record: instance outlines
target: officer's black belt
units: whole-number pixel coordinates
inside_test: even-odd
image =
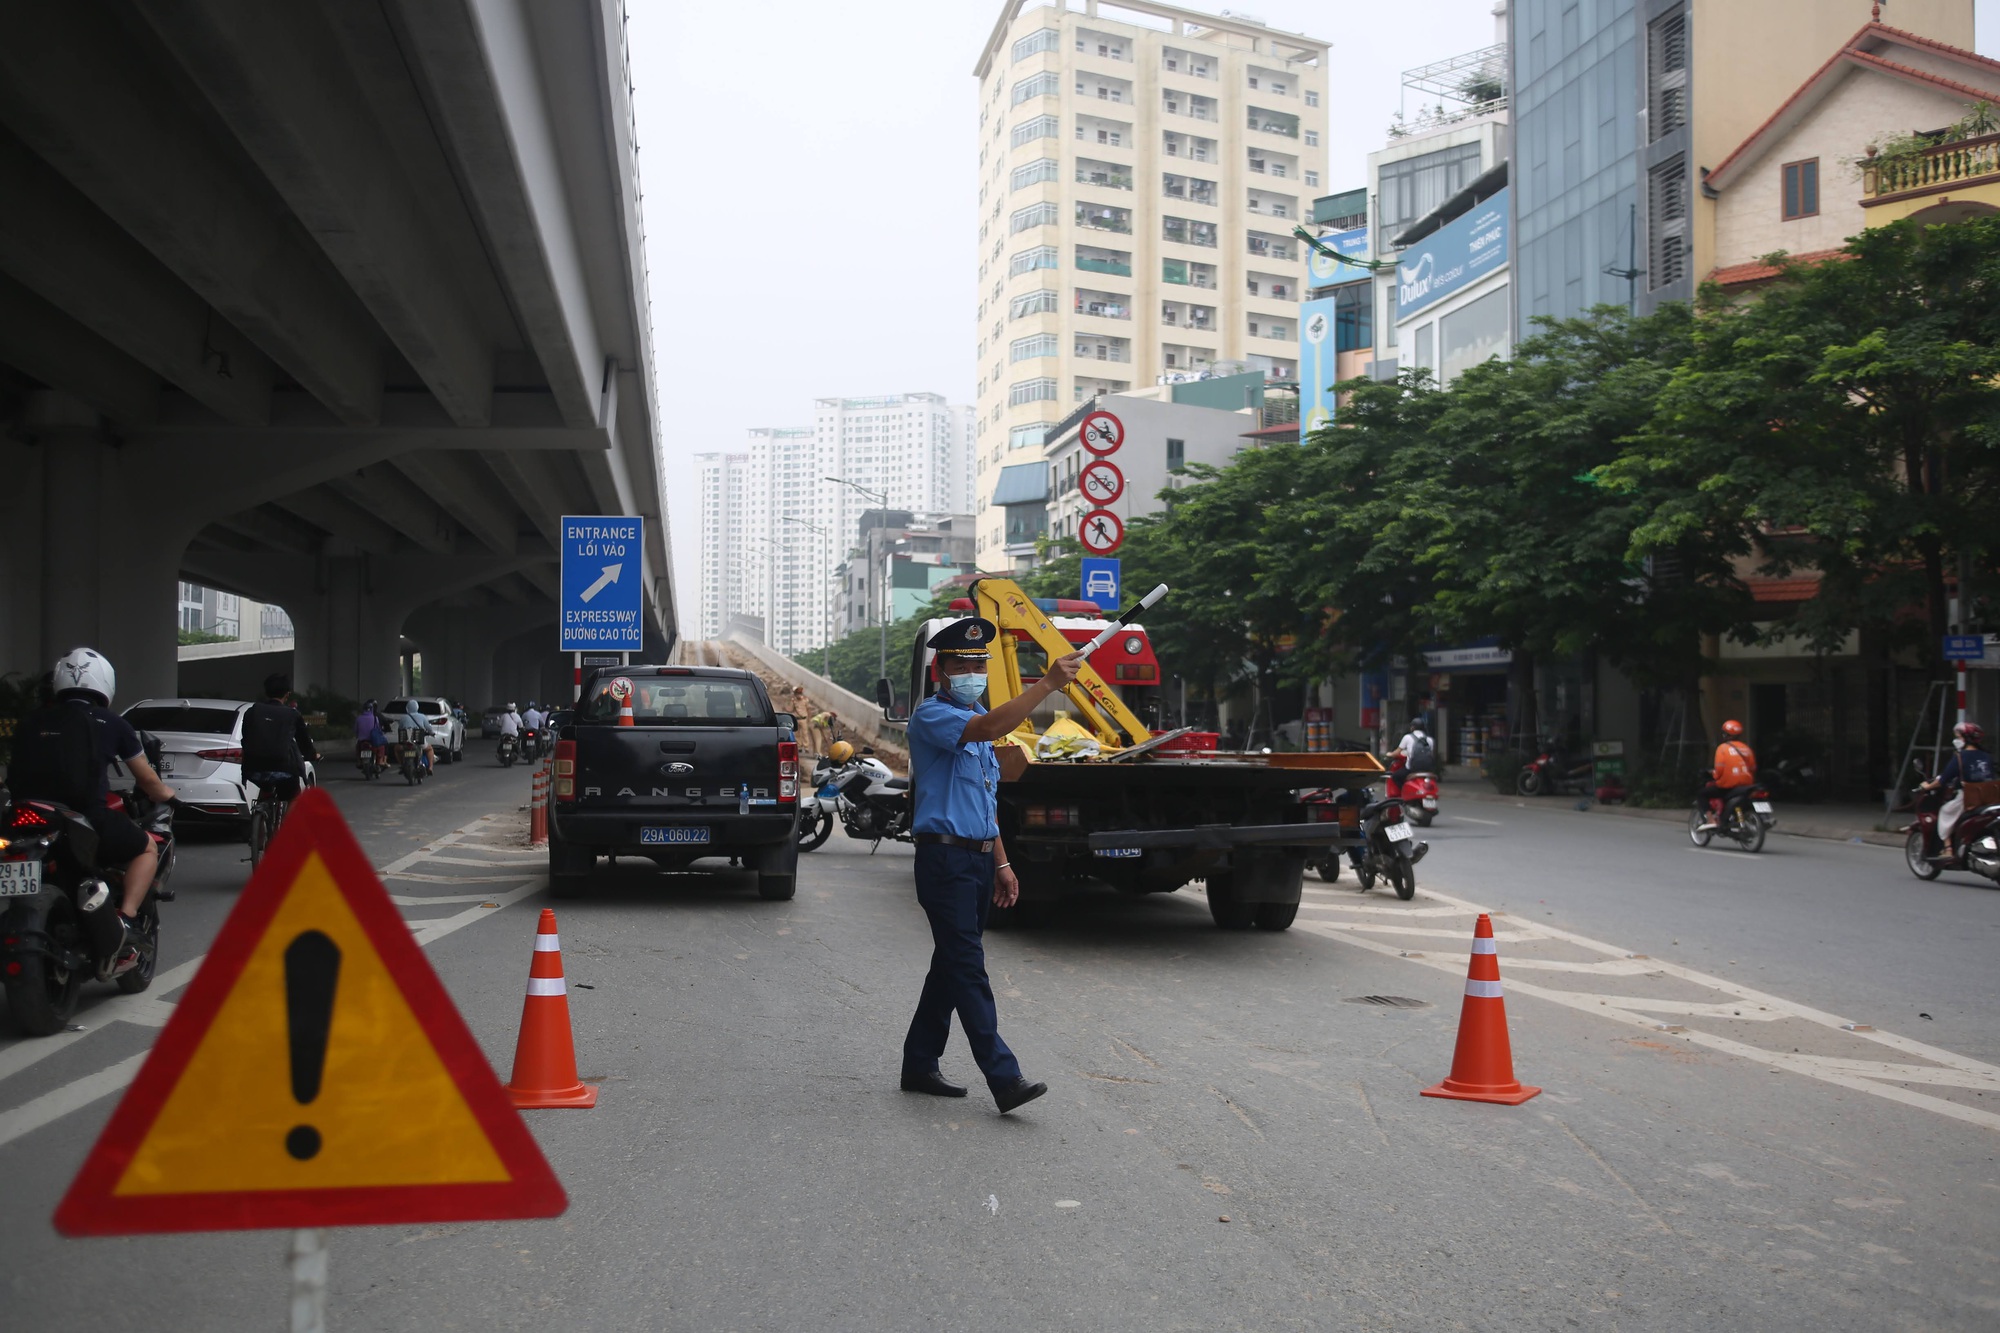
[[[957,847],[983,853],[990,853],[994,846],[994,839],[981,840],[966,838],[949,834],[920,832],[913,835],[917,844],[939,844]]]

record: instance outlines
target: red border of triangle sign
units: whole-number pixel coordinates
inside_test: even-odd
[[[330,796],[314,788],[300,796],[55,1213],[56,1229],[72,1236],[470,1221],[555,1216],[567,1207],[564,1190]],[[288,1106],[286,1037],[265,1018],[272,1009],[290,1014],[293,949],[310,937],[337,959],[328,979],[319,1055],[331,1097],[312,1092],[313,1106]],[[327,1128],[324,1151],[316,1128],[309,1148],[294,1149],[274,1106]],[[268,1134],[299,1162],[265,1165],[245,1149]],[[279,1093],[263,1093],[262,1082],[272,1064]],[[431,1142],[450,1125],[453,1142]]]

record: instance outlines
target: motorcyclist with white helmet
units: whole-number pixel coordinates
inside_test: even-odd
[[[154,842],[125,813],[109,809],[108,767],[115,759],[132,775],[138,792],[161,805],[175,800],[175,792],[160,780],[148,760],[139,734],[127,720],[110,709],[117,682],[111,662],[91,648],[78,647],[56,661],[50,677],[56,703],[24,720],[9,768],[9,789],[18,797],[52,800],[75,808],[97,832],[100,864],[123,866],[120,920],[129,928],[142,907],[158,868]],[[136,950],[127,948],[119,957],[120,971],[137,962]]]

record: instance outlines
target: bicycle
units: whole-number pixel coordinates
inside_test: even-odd
[[[262,856],[281,826],[289,809],[292,797],[280,794],[292,780],[287,776],[282,783],[276,780],[281,775],[266,775],[275,779],[269,783],[258,783],[258,798],[252,803],[248,839],[253,873],[260,863]]]

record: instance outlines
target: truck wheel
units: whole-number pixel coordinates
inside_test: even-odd
[[[552,838],[549,843],[549,874],[550,892],[553,897],[566,899],[575,897],[587,883],[595,864],[595,855],[590,848],[575,846]]]
[[[1225,930],[1249,930],[1254,923],[1256,905],[1238,900],[1235,895],[1232,874],[1212,874],[1207,877],[1207,896],[1212,918],[1216,926]]]
[[[1267,902],[1254,904],[1255,925],[1259,929],[1270,931],[1284,931],[1293,924],[1299,907],[1299,903],[1276,903]]]
[[[758,879],[758,892],[761,898],[768,901],[786,901],[794,898],[796,890],[796,875],[781,875],[759,874]]]

